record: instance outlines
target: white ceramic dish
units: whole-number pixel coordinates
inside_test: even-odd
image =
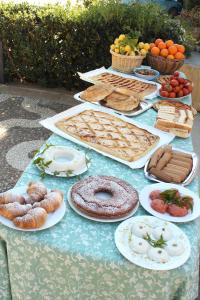
[[[59,174],[51,171],[49,167],[45,168],[45,170],[44,170],[46,174],[57,177],[65,177],[65,178],[77,176],[82,174],[88,170],[91,164],[92,163],[86,161],[89,161],[89,158],[86,154],[85,156],[86,162],[85,166],[82,167],[78,169],[73,171],[71,174],[69,171],[67,175],[66,173],[68,172],[59,172]],[[74,148],[63,146],[52,146],[51,149],[54,147],[54,148],[59,149],[57,148],[68,149],[72,149]],[[35,157],[34,160],[40,157],[44,158],[44,155],[39,152]],[[39,164],[35,164],[40,171],[42,171],[42,169],[37,165]],[[80,150],[79,152],[81,152]]]
[[[174,139],[174,135],[164,132],[151,126],[145,125],[128,118],[124,116],[120,116],[113,112],[108,112],[107,109],[88,103],[83,103],[54,116],[41,121],[40,122],[41,125],[55,133],[71,141],[91,149],[95,150],[95,151],[129,166],[129,167],[133,169],[142,168],[153,153],[153,152],[161,146],[169,143]],[[121,159],[99,150],[73,137],[56,127],[55,124],[57,122],[64,119],[64,118],[73,116],[86,110],[90,110],[101,111],[114,116],[122,120],[146,130],[147,130],[153,134],[158,135],[160,139],[156,146],[144,156],[136,161],[130,162]]]
[[[191,250],[190,242],[184,232],[175,225],[171,223],[162,221],[154,217],[150,216],[136,216],[125,221],[120,224],[117,228],[115,232],[115,243],[120,253],[127,259],[131,262],[139,266],[147,269],[156,270],[169,270],[174,269],[182,265],[187,261],[190,256]],[[163,263],[159,263],[152,260],[145,254],[139,254],[132,250],[130,244],[131,240],[134,236],[132,234],[131,227],[138,222],[141,222],[153,228],[160,226],[163,226],[173,232],[173,239],[181,241],[184,246],[184,251],[181,255],[177,256],[170,256],[169,262]]]
[[[85,218],[93,221],[105,223],[110,223],[119,222],[129,218],[133,216],[136,212],[139,206],[139,200],[135,208],[127,215],[125,217],[113,219],[108,219],[98,218],[92,217],[88,215],[77,209],[71,200],[71,187],[68,192],[67,197],[68,202],[70,206],[76,213]]]
[[[180,101],[185,100],[189,97],[191,97],[191,93],[185,96],[176,98],[163,97],[159,94],[159,90],[157,94],[157,95],[160,99],[165,100],[173,100]]]
[[[130,117],[139,115],[140,114],[144,112],[153,106],[153,105],[154,104],[149,102],[145,100],[140,102],[140,108],[127,112],[120,111],[104,106],[99,102],[91,102],[94,104],[99,106],[104,107],[109,111],[114,112],[118,114]],[[86,101],[81,98],[81,93],[83,92],[81,92],[74,95],[74,99],[77,99],[75,100],[85,103],[89,103]]]
[[[47,219],[45,223],[42,227],[38,228],[30,229],[22,229],[15,226],[12,221],[9,220],[1,216],[0,217],[0,223],[10,228],[21,231],[40,231],[51,227],[60,222],[63,217],[64,217],[66,210],[66,206],[64,200],[63,202],[60,208],[59,208],[53,213],[49,213]],[[26,193],[27,186],[20,186],[22,187],[18,187],[11,190],[9,191],[13,191],[15,193],[25,195]]]
[[[139,194],[139,199],[140,203],[146,211],[147,211],[152,215],[163,220],[169,221],[171,222],[182,223],[189,222],[194,220],[198,217],[200,216],[200,200],[197,194],[196,194],[190,190],[180,185],[168,183],[158,183],[156,184],[148,185],[144,187],[144,188]],[[163,191],[169,189],[173,189],[177,189],[180,193],[181,194],[185,196],[191,196],[193,199],[193,212],[189,211],[189,212],[186,216],[180,217],[176,217],[169,215],[171,214],[165,213],[163,214],[156,211],[150,206],[150,200],[149,195],[152,191],[156,190],[160,190]]]
[[[197,154],[194,152],[185,151],[181,149],[173,147],[172,148],[173,150],[189,154],[192,156],[193,164],[193,165],[192,169],[190,173],[187,177],[180,185],[186,186],[186,185],[190,184],[196,175],[198,170],[199,164],[199,160]],[[145,165],[144,169],[144,173],[145,177],[149,179],[150,180],[158,182],[164,182],[160,180],[153,175],[148,172],[147,168],[150,160],[148,160]]]
[[[159,89],[160,89],[161,85],[159,83],[155,82],[150,82],[147,80],[136,77],[136,76],[123,73],[116,71],[112,69],[107,69],[104,67],[100,67],[102,68],[97,69],[84,73],[78,72],[79,75],[82,80],[89,82],[94,84],[95,83],[91,78],[91,77],[99,75],[106,72],[120,76],[126,78],[134,79],[139,81],[146,82],[146,83],[156,85],[157,89],[156,91],[144,97],[144,99],[152,99],[156,97]]]

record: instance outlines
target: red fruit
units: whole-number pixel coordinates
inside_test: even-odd
[[[185,96],[189,94],[190,93],[188,89],[187,88],[183,88],[183,95]]]
[[[168,205],[168,206],[167,210],[169,214],[176,217],[180,217],[184,216],[188,214],[188,211],[186,207],[179,207],[179,206],[175,204],[172,204]]]
[[[172,85],[168,84],[167,86],[166,84],[166,89],[168,92],[172,92],[173,90],[173,89]]]
[[[180,90],[180,86],[175,86],[177,87],[174,87],[173,91],[176,93],[178,93]]]
[[[171,86],[174,87],[178,86],[179,85],[179,81],[175,80],[177,79],[172,79],[170,82]]]
[[[149,198],[152,200],[160,198],[160,190],[156,190],[152,191],[149,195]]]
[[[176,93],[174,92],[170,92],[169,94],[169,98],[176,98]]]
[[[183,78],[177,78],[178,82],[182,84],[185,84],[185,79]]]
[[[179,77],[180,73],[176,71],[175,73],[174,71],[174,77]]]
[[[183,91],[181,89],[177,94],[178,97],[183,97]]]
[[[169,95],[170,94],[166,91],[161,91],[160,94],[162,97],[168,97]]]
[[[183,203],[184,207],[186,207],[189,211],[191,208],[192,206],[193,208],[193,198],[189,196],[185,196],[181,198],[181,202]]]
[[[180,89],[181,89],[185,86],[182,84],[179,85]]]
[[[164,203],[164,201],[160,199],[155,199],[151,201],[151,207],[158,212],[163,213],[165,213],[167,211],[168,205]]]
[[[193,85],[188,85],[187,88],[190,93],[191,93],[193,89],[192,86]]]

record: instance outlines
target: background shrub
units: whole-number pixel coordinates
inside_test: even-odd
[[[117,1],[111,0],[91,4],[86,7],[77,7],[73,8],[56,5],[52,6],[38,7],[25,4],[6,4],[0,3],[0,38],[3,42],[4,51],[5,77],[7,81],[18,79],[22,81],[36,82],[48,86],[64,86],[67,88],[81,88],[83,84],[78,78],[77,71],[84,72],[99,67],[104,66],[108,67],[111,62],[111,57],[109,51],[109,46],[120,33],[130,33],[132,30],[141,32],[140,40],[150,42],[157,37],[165,39],[173,38],[177,43],[182,43],[187,44],[185,31],[181,26],[179,20],[171,19],[157,4],[140,4],[138,3],[130,5],[121,4]]]

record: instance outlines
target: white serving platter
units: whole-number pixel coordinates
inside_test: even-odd
[[[191,171],[190,173],[185,180],[181,183],[178,185],[182,185],[185,186],[190,184],[196,175],[198,170],[199,164],[199,160],[197,154],[195,152],[191,152],[183,150],[178,148],[172,147],[172,150],[178,151],[184,153],[190,154],[192,157],[193,162],[193,166]],[[158,182],[164,182],[160,180],[153,175],[148,172],[148,166],[150,159],[146,162],[144,169],[144,173],[145,177],[149,179],[150,180]]]
[[[88,170],[91,165],[91,162],[89,160],[89,158],[86,154],[85,157],[85,159],[89,161],[88,163],[86,163],[86,166],[78,170],[74,170],[74,172],[67,174],[65,173],[67,172],[59,172],[56,174],[50,170],[49,166],[44,169],[44,172],[49,175],[57,177],[66,177],[64,178],[72,177],[80,175],[84,173]],[[37,153],[35,156],[33,161],[40,157],[43,158],[42,149],[41,152]],[[62,146],[53,146],[51,147],[61,148],[72,149],[72,147]],[[36,164],[35,164],[37,168],[41,171],[43,170]]]
[[[90,102],[92,103],[99,106],[106,108],[109,111],[114,112],[121,115],[130,116],[128,117],[136,116],[144,112],[153,106],[153,103],[148,102],[147,100],[144,100],[140,102],[140,108],[132,110],[132,111],[127,112],[123,111],[119,111],[102,105],[100,102]],[[88,101],[86,101],[81,98],[81,93],[83,92],[80,92],[74,95],[74,99],[76,99],[76,100],[84,103],[88,103]]]
[[[101,107],[97,107],[97,106],[90,103],[85,103],[78,105],[47,119],[40,121],[40,124],[44,126],[44,127],[61,136],[84,147],[92,149],[101,154],[116,160],[128,166],[133,169],[142,168],[153,153],[153,152],[161,146],[169,143],[173,140],[175,136],[166,132],[164,132],[158,129],[135,121],[125,116],[120,116],[113,112],[108,112],[106,108]],[[71,117],[82,112],[86,110],[91,110],[104,112],[110,115],[112,115],[124,121],[134,125],[140,128],[147,130],[153,134],[158,135],[160,139],[156,146],[151,150],[144,156],[136,161],[130,162],[121,159],[99,150],[73,137],[56,127],[55,123],[62,120],[67,117]]]
[[[21,231],[30,231],[32,232],[39,231],[50,228],[56,224],[61,221],[61,220],[64,216],[66,211],[66,206],[64,200],[62,204],[55,212],[51,213],[49,213],[46,221],[44,225],[39,228],[29,229],[23,229],[15,226],[13,222],[11,220],[7,219],[2,216],[0,216],[0,223],[10,228]],[[14,188],[10,190],[10,191],[14,193],[23,195],[27,195],[26,192],[27,186],[19,186],[21,187]]]
[[[180,223],[184,223],[189,222],[194,220],[200,216],[200,200],[197,194],[196,194],[190,190],[180,185],[169,183],[155,183],[157,184],[153,184],[145,186],[143,190],[139,193],[139,199],[140,203],[144,209],[152,215],[163,220],[171,222]],[[180,194],[185,196],[189,196],[193,198],[193,210],[188,212],[189,213],[185,216],[181,217],[176,217],[172,216],[168,213],[160,213],[151,208],[149,195],[152,191],[157,190],[163,191],[168,189],[177,189],[180,193]]]
[[[151,216],[136,216],[122,222],[117,228],[115,232],[115,242],[116,246],[121,254],[127,259],[131,262],[141,267],[152,270],[169,270],[174,269],[182,265],[187,261],[190,256],[191,250],[190,242],[184,232],[177,226],[169,222],[163,221]],[[133,251],[130,246],[130,242],[132,237],[131,227],[137,222],[141,222],[153,228],[160,226],[168,227],[173,233],[173,240],[179,240],[183,243],[184,247],[184,251],[181,255],[177,256],[170,256],[169,262],[163,263],[159,263],[151,260],[147,255],[143,254],[139,254]]]
[[[103,67],[87,72],[83,73],[79,72],[78,73],[81,79],[87,82],[93,83],[93,84],[97,83],[95,81],[91,79],[91,77],[100,75],[101,74],[106,72],[109,73],[113,74],[126,78],[134,79],[140,81],[145,82],[149,84],[156,85],[157,89],[156,91],[144,97],[144,99],[152,99],[156,97],[157,97],[158,91],[161,87],[161,86],[159,83],[150,81],[143,79],[140,78],[131,74],[127,74],[116,71],[112,69],[107,69],[104,67]]]
[[[111,223],[123,221],[131,217],[135,214],[138,209],[139,205],[139,201],[138,201],[136,206],[135,207],[129,214],[125,216],[120,218],[110,219],[102,218],[98,218],[90,216],[85,213],[84,213],[77,208],[73,203],[71,199],[71,191],[72,187],[71,187],[68,192],[67,197],[68,202],[70,206],[76,213],[85,218],[93,221],[105,223]],[[103,195],[103,192],[102,193]]]

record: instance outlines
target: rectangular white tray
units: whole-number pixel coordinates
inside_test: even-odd
[[[178,151],[184,153],[190,154],[192,157],[193,162],[193,166],[191,171],[190,173],[185,180],[180,185],[186,186],[186,185],[190,184],[196,175],[198,170],[199,164],[199,160],[197,154],[194,152],[186,151],[179,148],[172,147],[172,150]],[[160,180],[153,175],[149,174],[148,170],[147,169],[149,162],[149,160],[148,160],[145,165],[144,170],[145,177],[149,179],[150,180],[157,182],[165,182],[161,180]]]
[[[121,115],[132,117],[132,116],[136,116],[144,112],[153,106],[153,103],[151,103],[145,100],[144,100],[140,102],[140,104],[141,108],[137,110],[133,110],[128,112],[119,111],[108,107],[104,107],[100,102],[90,102],[101,107],[103,107],[109,111],[114,112]],[[83,92],[80,92],[74,95],[74,99],[77,99],[75,100],[85,103],[89,103],[81,98],[81,93]]]
[[[79,75],[81,79],[87,82],[94,83],[92,84],[96,83],[91,79],[91,77],[99,75],[106,72],[120,76],[126,78],[134,79],[139,81],[146,82],[146,83],[156,85],[157,89],[156,91],[144,97],[144,99],[149,99],[149,100],[154,98],[157,97],[158,93],[158,91],[161,87],[161,85],[160,84],[156,82],[148,81],[144,79],[139,78],[133,75],[126,74],[116,71],[115,71],[111,69],[107,69],[104,67],[100,67],[102,68],[97,69],[84,73],[78,72]]]
[[[47,119],[40,121],[41,125],[64,138],[88,148],[92,149],[101,154],[116,160],[128,166],[133,169],[142,168],[153,153],[156,149],[165,144],[169,143],[173,140],[175,136],[171,134],[162,131],[151,126],[148,126],[132,120],[124,116],[120,116],[113,112],[108,112],[105,108],[101,107],[96,107],[98,106],[88,103],[84,103],[79,105],[78,105]],[[132,162],[129,162],[121,159],[99,150],[73,137],[56,127],[55,123],[67,117],[71,117],[80,113],[86,110],[92,110],[90,109],[97,111],[101,111],[114,116],[124,121],[134,125],[140,128],[147,130],[153,134],[158,135],[160,139],[156,146],[144,156],[136,161]]]

